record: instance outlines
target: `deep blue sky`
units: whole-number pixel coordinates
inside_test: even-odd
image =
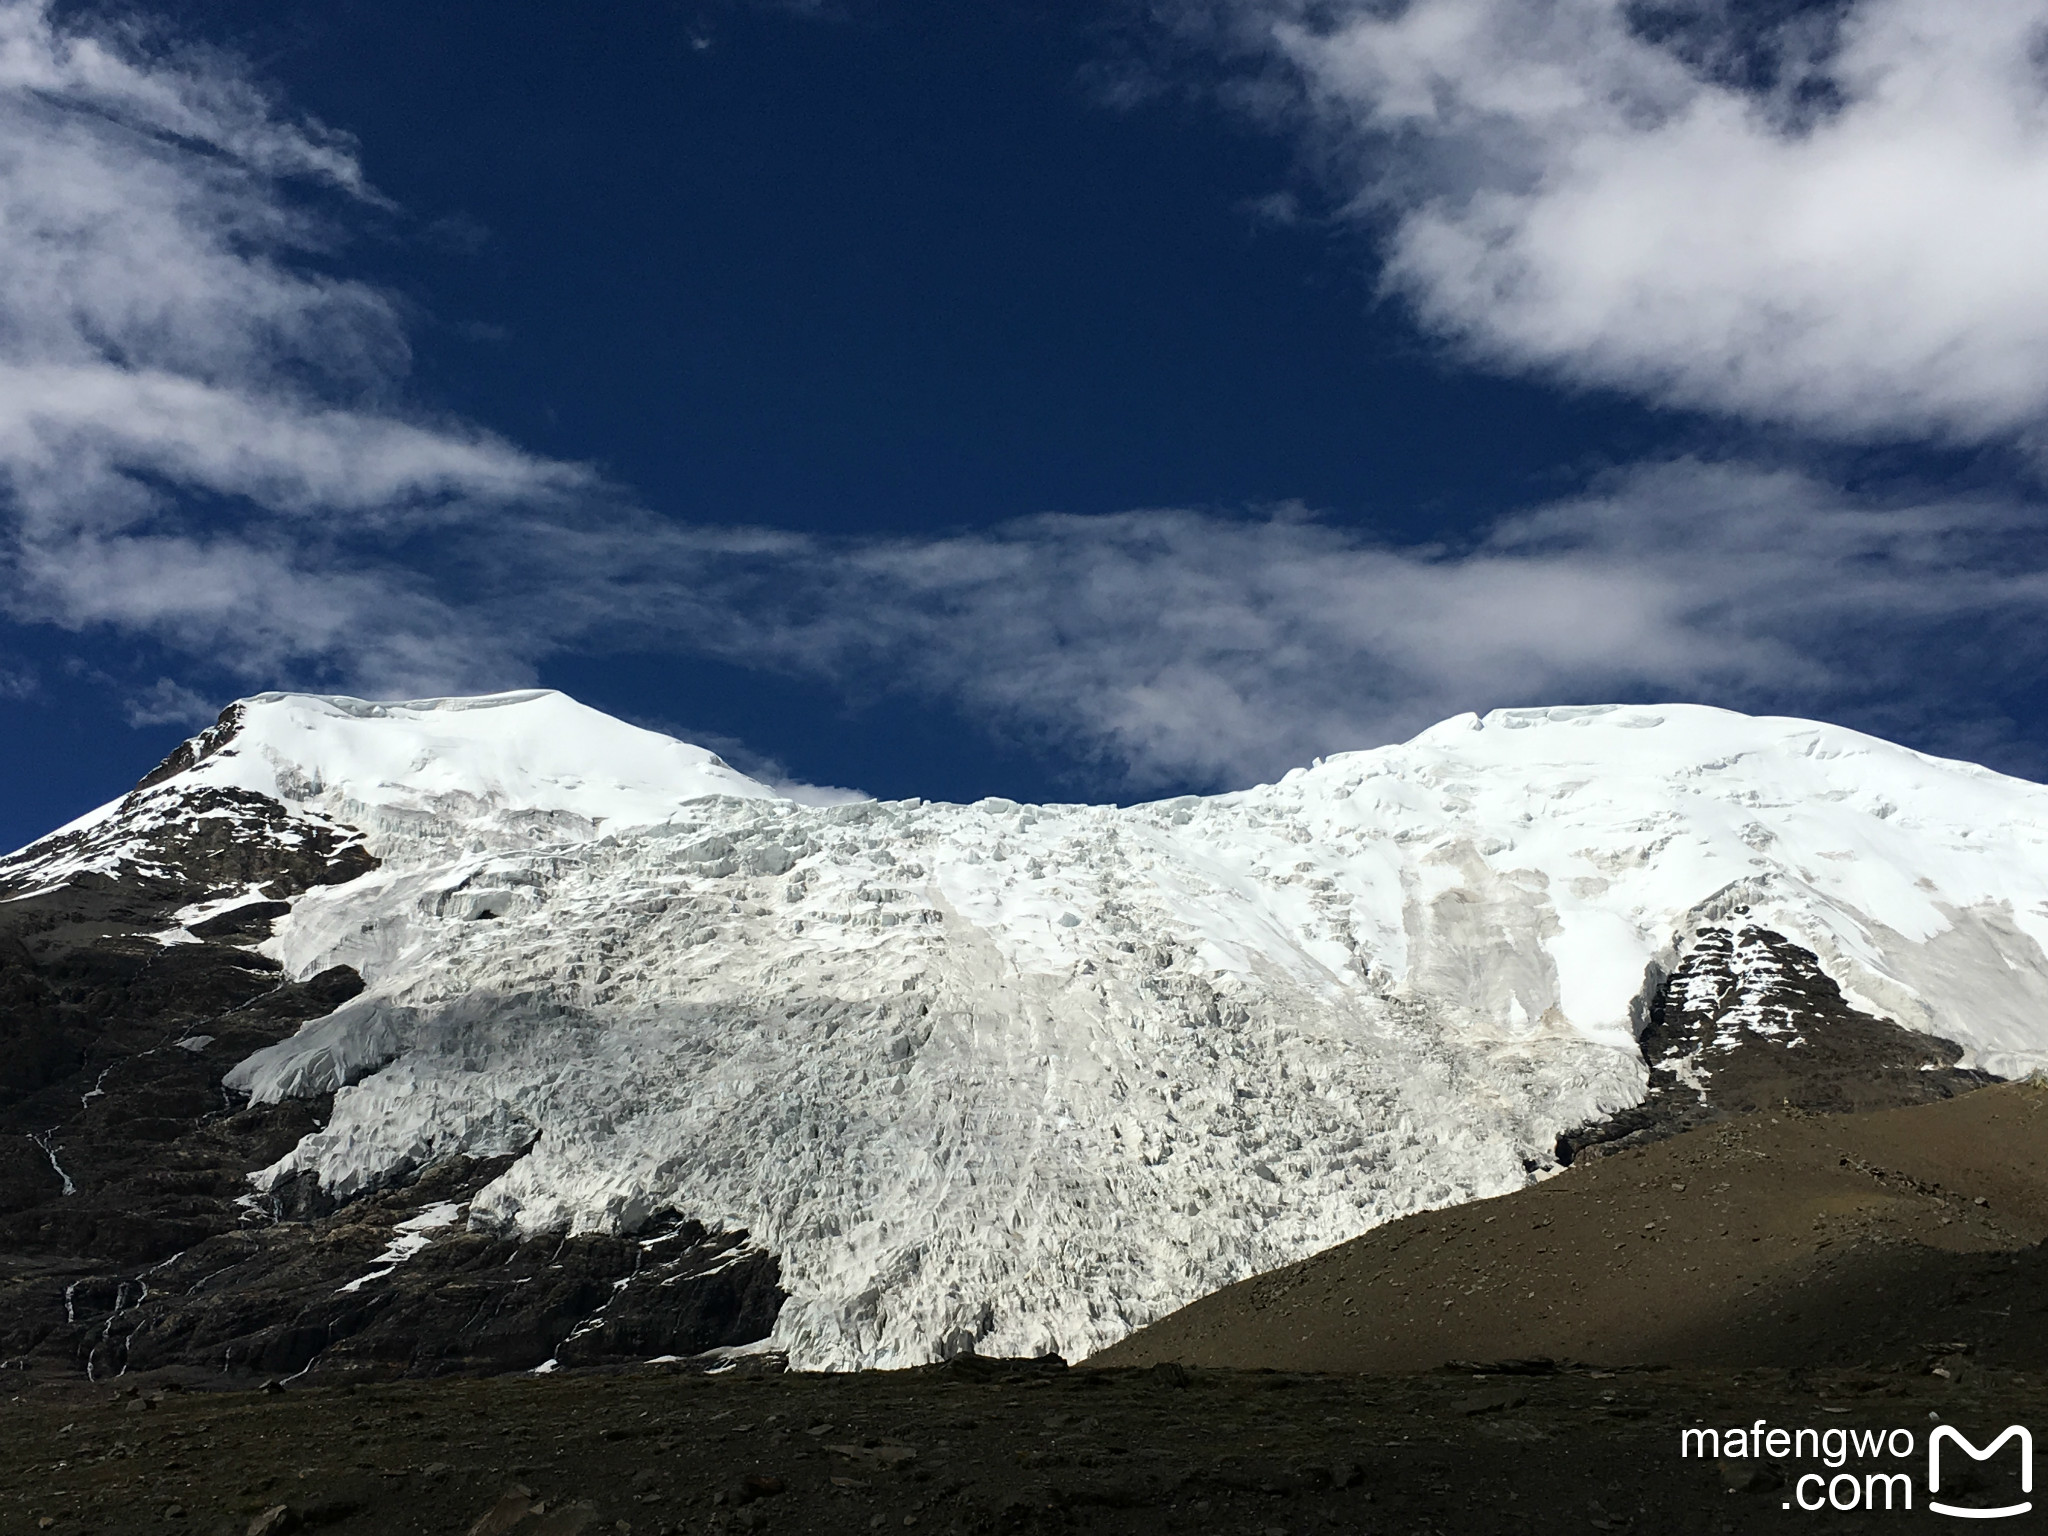
[[[1826,461],[1835,479],[2003,485],[2001,448],[1938,456],[1911,440],[1818,447],[1737,417],[1658,408],[1596,385],[1541,382],[1458,364],[1399,301],[1377,301],[1371,228],[1324,217],[1329,202],[1304,171],[1304,140],[1222,106],[1086,4],[852,0],[825,16],[743,4],[476,5],[281,0],[269,5],[156,5],[149,13],[242,54],[291,107],[351,133],[389,211],[362,215],[330,267],[402,295],[413,327],[409,406],[470,419],[538,454],[593,464],[662,518],[840,534],[923,533],[987,526],[1025,514],[1184,506],[1233,513],[1291,499],[1394,540],[1462,539],[1503,513],[1574,492],[1604,469],[1689,451]],[[888,795],[1062,797],[1121,792],[1092,758],[938,698],[881,697],[825,679],[767,675],[704,656],[583,652],[544,660],[541,680],[629,717],[741,740],[800,776]],[[0,842],[16,843],[124,788],[190,726],[121,724],[120,698],[168,675],[221,702],[234,689],[144,636],[17,625],[5,651],[38,680],[31,696],[2,705]],[[1135,56],[1167,74],[1164,89],[1116,94]]]
[[[291,6],[262,62],[302,104],[359,134],[371,174],[412,216],[385,249],[357,252],[361,266],[412,295],[438,322],[421,336],[421,385],[536,449],[600,463],[662,511],[683,518],[830,529],[921,529],[1038,512],[1299,499],[1405,522],[1484,516],[1585,457],[1630,456],[1669,428],[1627,408],[1441,369],[1396,313],[1373,311],[1366,253],[1353,233],[1275,226],[1251,205],[1295,185],[1292,147],[1209,108],[1163,99],[1120,111],[1105,104],[1098,69],[1112,52],[1086,6],[860,3],[841,21],[738,8],[521,6],[480,28],[468,7]]]

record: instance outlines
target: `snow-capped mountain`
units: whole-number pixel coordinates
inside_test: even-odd
[[[678,1214],[775,1256],[785,1291],[772,1342],[801,1368],[912,1364],[949,1352],[1085,1354],[1223,1284],[1326,1247],[1406,1211],[1510,1190],[1551,1165],[1560,1134],[1642,1101],[1649,1075],[1637,1038],[1696,942],[1739,951],[1731,923],[1801,949],[1852,1006],[1961,1045],[1962,1065],[2011,1077],[2048,1062],[2048,789],[1825,725],[1685,706],[1510,710],[1452,719],[1399,746],[1335,757],[1244,792],[1129,807],[790,802],[705,753],[543,692],[394,704],[273,693],[239,703],[130,795],[0,863],[0,885],[23,894],[132,875],[178,827],[205,817],[348,864],[289,888],[225,871],[152,934],[168,950],[262,902],[261,953],[299,980],[353,969],[362,993],[232,1065],[224,1082],[259,1106],[333,1093],[332,1118],[255,1176],[259,1192],[310,1187],[341,1200],[461,1156],[492,1176],[381,1257],[398,1270],[458,1217],[476,1232],[633,1234]],[[1696,1050],[1686,1082],[1715,1070]]]

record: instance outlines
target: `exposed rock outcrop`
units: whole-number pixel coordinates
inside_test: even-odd
[[[1641,1046],[1651,1074],[1644,1102],[1559,1136],[1556,1155],[1561,1163],[1641,1145],[1735,1114],[1784,1107],[1827,1114],[1933,1102],[1996,1080],[1988,1073],[1958,1067],[1962,1047],[1851,1007],[1812,953],[1737,913],[1730,921],[1702,928],[1652,1002]]]

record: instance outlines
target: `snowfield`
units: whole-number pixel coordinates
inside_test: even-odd
[[[1506,1191],[1547,1168],[1557,1132],[1639,1100],[1646,1080],[1635,1019],[1695,928],[1739,912],[1813,950],[1855,1004],[1964,1044],[1967,1064],[2014,1076],[2048,1063],[2048,789],[1825,725],[1684,706],[1519,710],[1453,718],[1403,745],[1334,757],[1250,791],[1137,806],[794,804],[705,753],[543,692],[393,705],[279,694],[246,701],[233,739],[195,766],[81,823],[163,815],[193,786],[232,786],[276,797],[309,819],[357,828],[383,865],[371,875],[301,895],[265,947],[297,977],[348,963],[369,989],[336,1013],[235,1067],[228,1082],[262,1100],[338,1089],[331,1123],[258,1179],[306,1169],[344,1193],[445,1154],[530,1152],[472,1202],[469,1222],[531,1230],[630,1230],[662,1208],[750,1234],[780,1257],[789,1292],[775,1338],[798,1368],[910,1365],[961,1349],[1082,1356],[1216,1287],[1332,1245],[1404,1212]]]

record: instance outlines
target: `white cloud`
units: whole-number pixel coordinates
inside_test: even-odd
[[[1170,0],[1165,8],[1277,66],[1251,98],[1289,124],[1307,124],[1360,215],[1384,232],[1387,286],[1477,360],[1850,438],[1901,435],[1967,442],[2039,437],[2048,409],[2048,0],[1848,0],[1759,26],[1758,8],[1701,0]]]
[[[124,713],[129,724],[138,728],[161,724],[176,724],[199,728],[211,724],[219,714],[222,705],[210,701],[203,695],[171,678],[159,677],[151,687],[132,696],[126,704]]]

